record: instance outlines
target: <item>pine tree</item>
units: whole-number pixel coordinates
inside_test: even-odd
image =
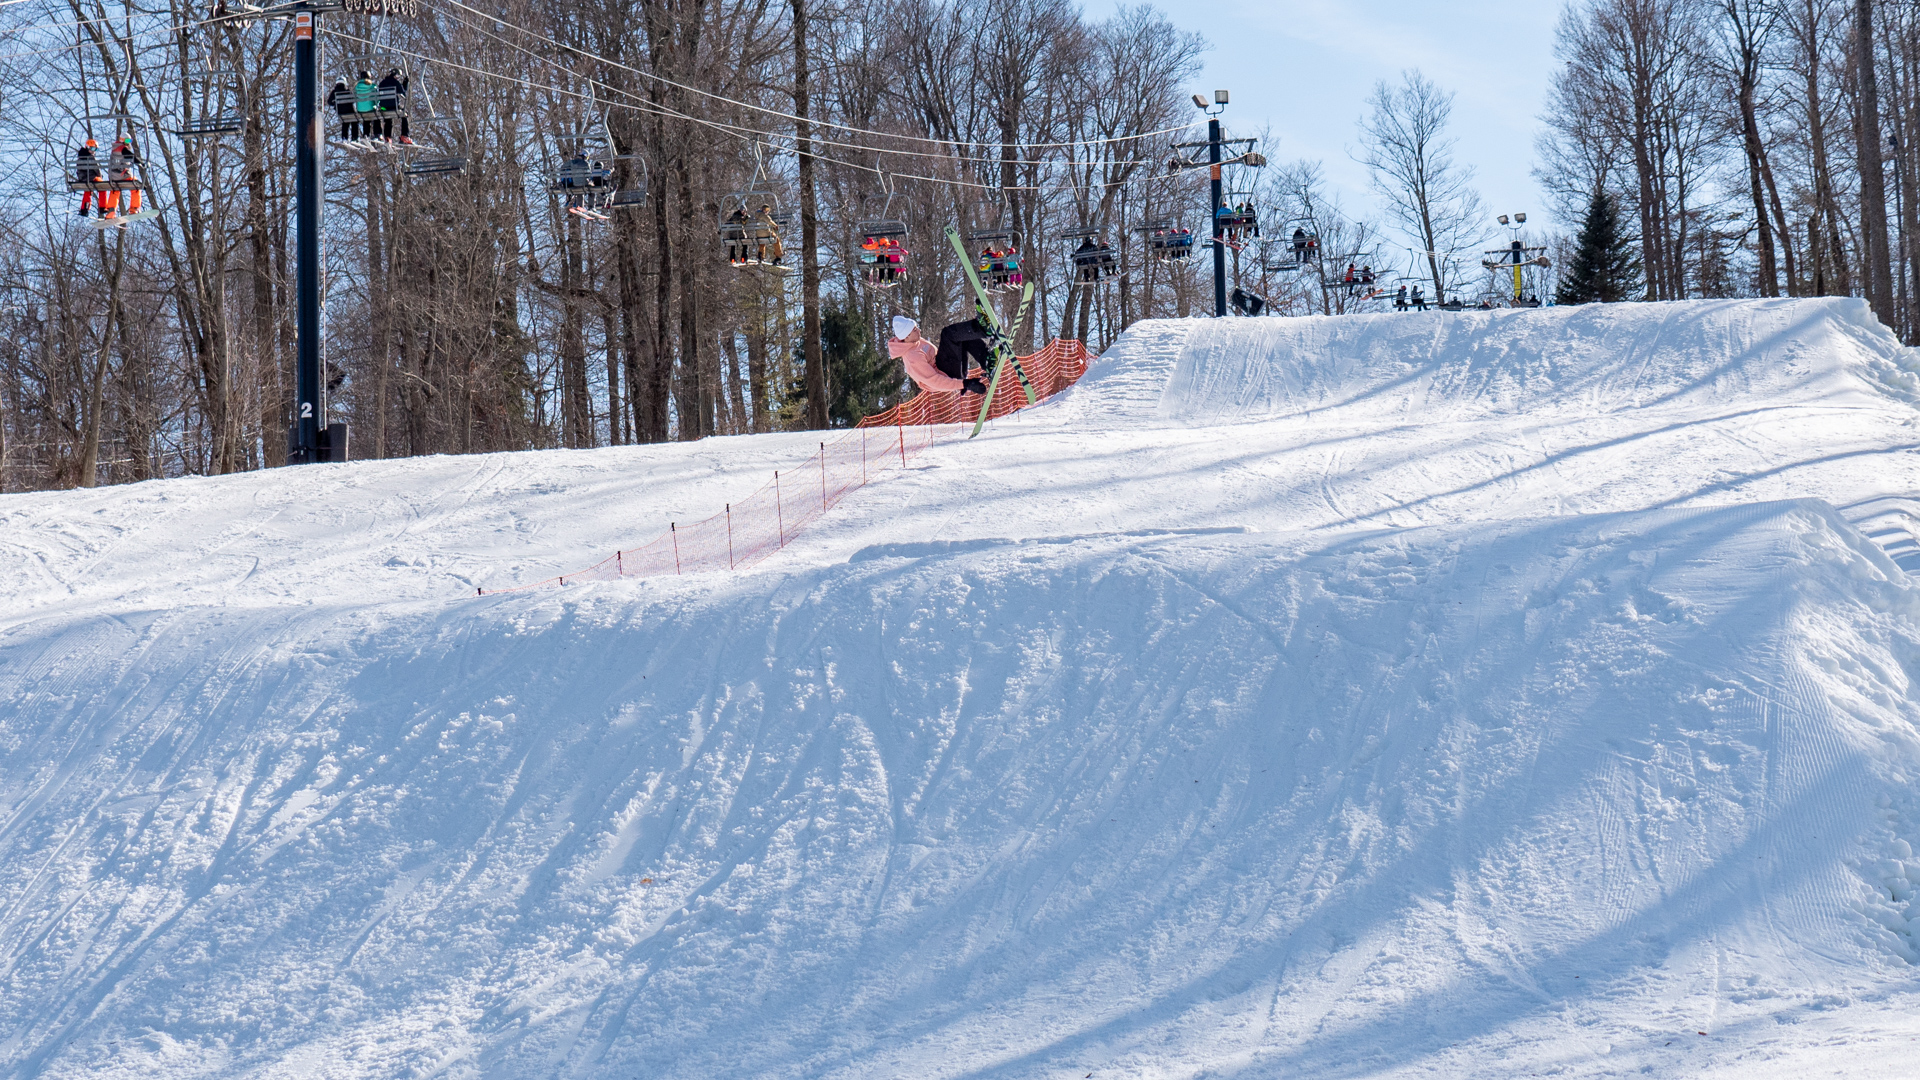
[[[856,311],[834,306],[826,309],[822,322],[822,344],[830,391],[828,413],[833,426],[851,426],[867,415],[879,411],[887,396],[898,392],[901,379],[901,366],[880,353],[874,346],[866,326]]]
[[[1562,304],[1624,301],[1636,294],[1640,287],[1640,265],[1635,257],[1631,240],[1622,234],[1616,200],[1602,188],[1595,192],[1576,240],[1576,247],[1556,292],[1555,303]]]

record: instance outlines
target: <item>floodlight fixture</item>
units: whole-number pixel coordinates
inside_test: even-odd
[[[1216,90],[1214,93],[1214,102],[1218,105],[1225,105],[1229,103],[1229,91],[1225,90]]]
[[[1517,224],[1524,224],[1528,218],[1525,212],[1519,212],[1514,215],[1514,219]]]
[[[1193,94],[1192,99],[1197,108],[1203,110],[1209,108],[1209,104],[1203,95],[1199,94]]]
[[[1498,223],[1503,226],[1509,225],[1509,216],[1501,213],[1497,218]]]

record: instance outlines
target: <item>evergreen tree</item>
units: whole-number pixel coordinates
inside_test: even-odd
[[[1576,241],[1576,247],[1555,294],[1557,304],[1579,304],[1593,302],[1616,302],[1629,299],[1640,290],[1640,266],[1635,256],[1632,241],[1622,233],[1616,200],[1602,188],[1594,193]]]
[[[875,349],[867,327],[859,312],[835,306],[826,310],[822,322],[822,343],[829,385],[828,413],[833,426],[852,426],[865,416],[880,410],[886,397],[899,393],[902,367]]]

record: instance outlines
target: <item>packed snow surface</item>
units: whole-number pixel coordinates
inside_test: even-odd
[[[0,498],[0,1075],[27,1077],[971,1077],[1900,1076],[1920,1069],[1920,590],[1907,578],[1920,473],[1920,365],[1853,300],[1624,305],[1515,312],[1140,323],[1070,392],[868,486],[755,571],[471,596],[581,566],[745,494],[818,442],[806,432],[654,447],[361,463]]]

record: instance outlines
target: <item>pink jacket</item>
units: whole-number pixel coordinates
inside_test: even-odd
[[[963,388],[963,382],[944,374],[935,367],[934,360],[937,350],[936,344],[923,338],[918,343],[911,343],[898,339],[890,339],[888,343],[889,356],[902,360],[910,377],[924,390],[931,392],[944,392],[957,391]]]

